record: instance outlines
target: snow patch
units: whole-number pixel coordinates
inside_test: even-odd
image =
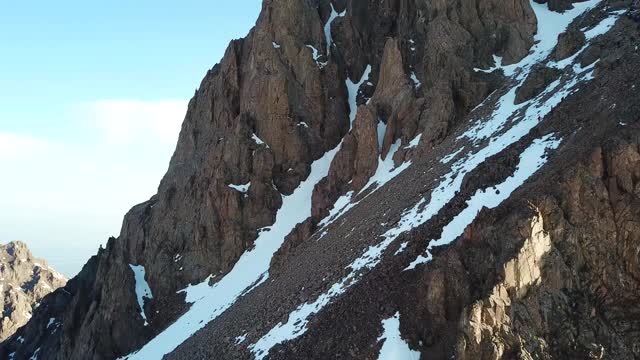
[[[326,51],[327,55],[327,58],[330,54],[330,50],[333,43],[333,41],[331,33],[331,26],[333,21],[338,17],[342,17],[346,15],[346,8],[343,12],[339,13],[338,13],[331,2],[329,2],[331,7],[331,13],[329,18],[327,22],[324,27],[325,37],[327,49]]]
[[[39,353],[41,348],[37,348],[30,358],[29,360],[36,360],[38,359],[38,355]]]
[[[493,59],[495,64],[494,66],[488,69],[473,68],[475,69],[472,69],[476,72],[490,73],[498,69],[501,69],[502,67],[502,57],[496,56],[498,55],[493,55]]]
[[[378,148],[378,151],[381,152],[383,147],[384,137],[386,133],[387,125],[386,123],[379,119],[377,127]]]
[[[304,45],[312,50],[312,57],[314,61],[320,69],[324,68],[328,63],[328,62],[329,61],[325,62],[320,61],[321,54],[319,52],[314,46],[310,45]]]
[[[615,24],[619,18],[619,14],[615,14],[608,17],[603,20],[597,25],[584,33],[587,41],[589,41],[599,36],[607,33]]]
[[[422,134],[420,132],[415,138],[411,140],[407,146],[405,146],[405,149],[409,149],[414,148],[418,145],[421,139]]]
[[[249,182],[245,184],[229,184],[228,187],[233,189],[237,191],[242,193],[246,193],[249,189],[251,184],[251,182]]]
[[[396,167],[393,158],[394,154],[398,151],[401,146],[401,142],[399,138],[390,148],[385,158],[379,157],[376,172],[369,180],[367,184],[363,187],[363,191],[367,190],[372,187],[374,187],[366,197],[370,196],[373,192],[387,183],[409,167],[411,165],[411,161],[404,162],[400,166]]]
[[[362,76],[358,82],[354,83],[350,78],[345,81],[348,93],[348,102],[350,110],[349,116],[350,120],[350,129],[356,117],[357,111],[357,97],[358,91],[361,85],[368,80],[371,70],[371,65],[367,65],[367,66]]]
[[[440,161],[442,164],[446,164],[448,163],[461,153],[464,148],[464,146],[463,146],[456,151],[447,155],[440,160]]]
[[[401,338],[400,327],[399,312],[395,312],[397,313],[392,317],[382,321],[383,329],[383,334],[378,339],[378,341],[384,340],[383,344],[378,357],[378,360],[420,360],[420,352],[411,350],[408,344]]]
[[[355,192],[349,191],[336,200],[328,216],[323,219],[319,224],[318,227],[321,228],[332,222],[357,204],[350,202]]]
[[[144,325],[147,326],[148,324],[146,316],[144,309],[144,298],[153,299],[152,293],[150,288],[145,278],[145,268],[141,265],[137,265],[129,264],[130,267],[134,274],[136,296],[140,310],[140,314],[144,321]]]
[[[242,343],[246,340],[247,335],[246,333],[240,336],[237,336],[235,339],[235,343],[238,345]]]
[[[268,145],[266,145],[264,141],[259,138],[254,132],[252,135],[252,139],[256,144],[261,145],[265,144],[267,147],[268,149]]]
[[[410,161],[404,163],[396,168],[392,157],[400,147],[400,139],[391,146],[385,159],[378,157],[378,165],[375,173],[364,186],[360,192],[369,191],[367,195],[355,203],[351,201],[355,194],[352,190],[336,200],[330,214],[319,223],[318,228],[321,229],[332,223],[358,204],[361,201],[368,197],[385,184],[397,176],[411,165]]]
[[[403,252],[407,248],[408,244],[408,242],[405,242],[401,243],[398,249],[394,254],[394,255],[398,255]]]
[[[415,75],[415,71],[412,71],[410,77],[414,84],[414,87],[417,91],[422,85],[422,84],[420,80],[418,79],[416,73]]]
[[[49,319],[48,323],[46,328],[48,329],[50,326],[55,324],[56,320],[56,319],[52,317],[52,318]]]

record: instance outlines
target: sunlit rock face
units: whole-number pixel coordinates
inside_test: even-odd
[[[37,307],[45,296],[66,284],[67,279],[49,266],[45,260],[35,258],[24,243],[17,241],[0,246],[0,292],[2,296],[2,320],[0,324],[0,340],[4,340],[14,334],[16,330],[28,322]],[[51,324],[51,329],[55,328],[60,324],[54,320],[55,324]]]
[[[638,24],[626,14],[631,1],[440,1],[264,0],[261,14],[247,38],[231,41],[223,59],[207,73],[189,105],[174,156],[154,198],[129,210],[119,237],[111,239],[64,288],[45,298],[30,322],[2,345],[6,355],[27,359],[40,352],[57,359],[280,359],[387,358],[396,354],[433,359],[592,358],[634,359],[640,357],[638,305],[639,180],[640,59],[637,55]],[[50,318],[60,319],[60,331],[46,330]]]

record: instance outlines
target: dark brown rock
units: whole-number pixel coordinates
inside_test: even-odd
[[[519,104],[523,102],[531,99],[537,96],[553,82],[560,77],[561,71],[557,69],[547,67],[543,65],[533,67],[527,78],[517,90],[516,93],[515,104]]]
[[[559,61],[567,58],[571,56],[581,49],[586,43],[584,32],[572,30],[574,31],[567,31],[560,34],[558,38],[558,43],[554,51],[554,57],[556,61]]]

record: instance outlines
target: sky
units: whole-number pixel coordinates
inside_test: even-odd
[[[0,244],[15,240],[25,241],[35,256],[45,258],[54,268],[72,277],[109,237],[118,235],[124,214],[135,204],[145,201],[155,193],[173,152],[187,104],[207,70],[220,60],[230,40],[244,36],[254,24],[261,6],[261,0],[211,1],[188,0],[177,2],[153,0],[92,2],[71,0],[62,2],[40,1],[0,3],[0,156]]]

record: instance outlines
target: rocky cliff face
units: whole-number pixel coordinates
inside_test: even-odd
[[[15,333],[17,329],[26,324],[44,297],[59,288],[65,285],[67,281],[65,277],[47,265],[45,260],[34,258],[30,251],[24,243],[16,241],[0,246],[0,292],[2,296],[2,321],[0,325],[0,340],[4,341]],[[50,324],[51,328],[58,324]]]
[[[7,356],[61,359],[208,359],[381,358],[397,350],[408,358],[469,359],[530,358],[599,358],[636,359],[640,357],[639,263],[639,86],[638,27],[630,1],[447,1],[265,0],[257,24],[244,39],[231,41],[222,61],[208,72],[190,103],[174,155],[156,196],[126,214],[121,234],[91,259],[77,277],[42,301],[32,320],[2,346]],[[47,332],[46,321],[60,318],[60,331]]]

